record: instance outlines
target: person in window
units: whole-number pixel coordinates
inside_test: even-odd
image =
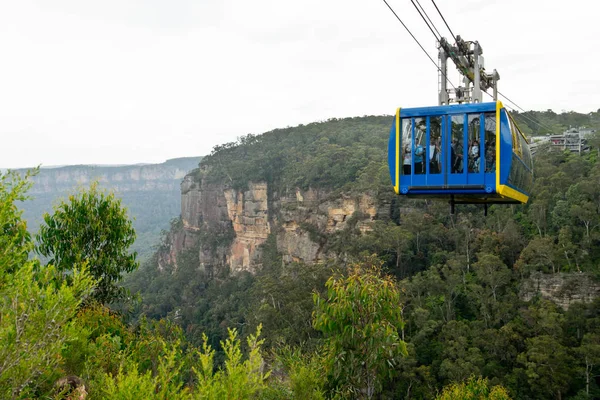
[[[429,168],[431,174],[436,174],[441,172],[440,165],[440,137],[432,137],[431,143],[429,147],[429,161],[430,165]]]
[[[476,140],[474,140],[471,145],[469,151],[469,172],[478,173],[479,171],[479,160],[480,162],[479,153],[479,142]]]
[[[409,144],[404,145],[403,160],[403,174],[406,175],[410,175],[411,173],[411,166],[412,158],[411,149]]]
[[[463,167],[462,156],[463,158],[462,151],[462,142],[454,137],[451,144],[451,173],[462,173]]]
[[[422,174],[425,172],[424,169],[424,156],[425,150],[423,146],[421,144],[421,139],[419,138],[415,145],[414,157],[415,163],[415,174]]]

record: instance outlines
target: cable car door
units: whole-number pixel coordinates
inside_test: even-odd
[[[443,143],[445,142],[446,132],[444,121],[446,117],[444,116],[431,116],[427,118],[426,155],[426,165],[427,185],[433,187],[443,187],[445,184],[445,173]]]
[[[484,177],[483,172],[485,167],[484,164],[482,154],[484,154],[484,142],[485,140],[483,136],[484,131],[483,114],[479,113],[470,113],[466,115],[466,120],[467,126],[465,130],[466,140],[465,139],[466,148],[464,149],[466,156],[467,180],[467,184],[471,187],[480,186],[483,190],[484,182]]]
[[[467,168],[465,155],[466,121],[464,114],[451,114],[446,117],[446,122],[444,125],[446,128],[446,138],[445,151],[448,156],[444,162],[446,168],[445,173],[445,183],[448,188],[460,188],[466,185],[467,178],[466,174]]]

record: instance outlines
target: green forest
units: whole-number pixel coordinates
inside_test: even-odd
[[[7,172],[0,179],[0,398],[179,399],[588,399],[600,398],[600,211],[600,136],[590,137],[591,151],[580,155],[541,147],[536,151],[534,191],[527,205],[495,205],[485,217],[481,207],[461,204],[453,216],[446,202],[395,198],[389,181],[386,148],[392,117],[374,116],[332,120],[240,137],[238,141],[216,147],[201,163],[196,176],[244,190],[252,182],[268,182],[270,200],[292,188],[321,188],[332,196],[372,194],[389,211],[377,218],[365,234],[356,226],[362,216],[354,214],[344,229],[331,234],[304,227],[332,256],[320,264],[284,263],[273,233],[262,247],[262,268],[255,274],[219,270],[209,274],[198,267],[200,247],[187,249],[171,269],[159,268],[158,257],[168,247],[171,233],[165,231],[157,253],[140,266],[130,248],[136,234],[118,197],[93,186],[69,197],[44,216],[39,233],[29,232],[18,206],[27,198],[28,180]],[[556,113],[550,111],[515,114],[524,133],[539,135],[559,133],[572,126],[587,126],[600,130],[600,114]],[[563,298],[542,296],[534,285],[550,280],[563,282],[565,293],[580,300],[561,305]],[[171,232],[182,228],[180,218],[171,222]]]

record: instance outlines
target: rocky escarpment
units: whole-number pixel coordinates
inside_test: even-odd
[[[223,183],[212,183],[207,177],[205,170],[185,176],[182,184],[181,227],[172,232],[168,248],[158,256],[162,268],[168,263],[176,265],[177,255],[186,250],[197,248],[200,266],[205,269],[228,268],[233,272],[245,271],[254,272],[261,267],[261,247],[271,235],[275,236],[278,251],[282,254],[284,263],[297,262],[313,263],[321,261],[330,255],[327,249],[327,236],[345,229],[350,224],[364,232],[370,229],[370,224],[380,213],[388,214],[383,205],[378,205],[376,199],[366,192],[356,196],[346,195],[333,195],[331,191],[314,189],[302,190],[298,188],[281,193],[271,190],[266,182],[250,182],[245,190],[236,190]]]
[[[311,189],[304,191],[297,189],[292,193],[288,193],[274,202],[274,206],[278,211],[276,221],[279,227],[277,238],[278,249],[283,255],[284,262],[306,262],[311,263],[321,261],[328,256],[326,252],[327,236],[346,228],[349,222],[356,223],[356,227],[364,232],[370,229],[370,224],[380,213],[375,200],[371,195],[364,193],[357,196],[344,195],[334,196],[327,192]]]
[[[184,176],[191,170],[197,167],[201,157],[190,157],[169,160],[161,164],[149,164],[114,166],[90,165],[81,165],[47,168],[41,168],[38,174],[32,178],[34,184],[29,192],[31,195],[60,193],[71,190],[78,186],[86,186],[95,180],[103,186],[121,193],[132,191],[169,191],[178,186]]]
[[[572,303],[579,302],[588,303],[600,296],[600,283],[594,280],[590,275],[583,273],[565,273],[549,274],[535,273],[528,279],[524,281],[521,290],[520,296],[523,300],[528,301],[538,295],[555,303],[566,311]]]

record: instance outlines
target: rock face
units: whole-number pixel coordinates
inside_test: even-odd
[[[355,197],[345,196],[334,196],[328,191],[311,189],[307,190],[297,189],[283,193],[272,192],[266,182],[250,182],[246,190],[236,190],[221,183],[211,183],[205,170],[186,176],[181,185],[182,200],[181,205],[182,226],[180,230],[171,233],[170,247],[160,258],[163,263],[171,262],[175,264],[178,253],[198,246],[200,265],[203,269],[228,268],[233,272],[248,271],[254,273],[261,265],[262,246],[271,234],[275,236],[278,251],[282,254],[284,263],[297,262],[313,263],[327,258],[327,236],[344,229],[351,223],[364,232],[370,229],[370,222],[376,218],[379,210],[374,198],[366,193]],[[215,234],[221,239],[216,246],[213,241]]]
[[[277,238],[278,249],[283,255],[284,262],[301,262],[312,263],[321,261],[328,256],[324,252],[326,241],[326,236],[346,228],[350,219],[355,216],[358,229],[364,232],[370,229],[369,223],[377,217],[378,211],[374,198],[367,194],[362,194],[357,199],[346,196],[338,197],[332,197],[330,192],[310,189],[306,191],[297,190],[293,193],[284,195],[274,203],[274,208],[278,211],[276,221],[279,227]]]
[[[267,187],[266,183],[250,183],[248,191],[239,192],[231,189],[224,190],[227,207],[228,217],[232,224],[235,235],[230,251],[229,264],[231,270],[235,272],[245,270],[253,272],[259,262],[259,256],[258,247],[265,242],[271,231],[268,217],[269,211],[267,195]]]
[[[550,274],[535,273],[528,280],[524,281],[520,295],[523,300],[527,301],[531,300],[534,296],[539,295],[543,298],[554,302],[566,311],[572,303],[581,302],[587,303],[591,302],[600,295],[600,283],[593,280],[592,276],[582,273],[561,273],[549,275]]]

